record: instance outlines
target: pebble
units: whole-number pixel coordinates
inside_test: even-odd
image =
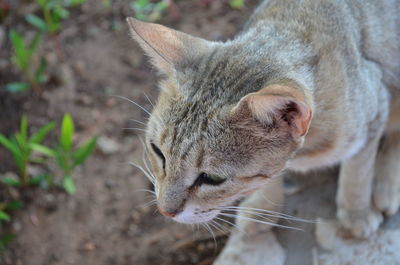
[[[108,155],[116,153],[120,148],[120,146],[116,141],[111,138],[104,136],[100,136],[98,139],[97,144],[99,149],[103,154]]]

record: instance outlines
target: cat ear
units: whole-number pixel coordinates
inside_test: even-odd
[[[213,43],[166,27],[158,24],[143,22],[129,17],[127,20],[133,39],[135,39],[146,53],[152,60],[152,63],[162,72],[160,73],[168,74],[172,73],[175,67],[185,63],[190,59],[192,59],[200,55]]]
[[[274,121],[282,122],[286,123],[289,127],[294,138],[303,137],[307,133],[312,117],[312,106],[304,95],[304,94],[290,87],[278,85],[271,85],[257,92],[249,94],[242,98],[233,110],[234,112],[239,113],[245,111],[250,111],[251,115],[259,121],[266,124],[273,124]]]

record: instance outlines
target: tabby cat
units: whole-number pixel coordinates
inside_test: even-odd
[[[283,199],[281,178],[276,178],[283,170],[304,171],[341,164],[337,199],[337,216],[341,224],[359,238],[367,238],[377,230],[382,221],[382,214],[394,215],[400,206],[400,101],[397,95],[400,87],[400,0],[268,0],[262,2],[240,33],[230,40],[223,42],[208,41],[156,24],[142,22],[128,17],[128,23],[134,39],[139,43],[161,75],[159,98],[147,125],[146,143],[155,179],[155,189],[159,210],[162,214],[182,223],[206,223],[217,217],[224,210],[245,209],[238,214],[249,218],[239,218],[238,226],[216,264],[256,264],[257,254],[253,253],[252,261],[231,258],[249,235],[266,235],[273,244],[277,244],[263,225],[258,225],[250,221],[251,215],[265,211],[277,211]],[[246,197],[239,208],[231,206],[236,200]],[[266,194],[274,204],[268,204],[264,198]],[[246,235],[236,236],[244,230]]]

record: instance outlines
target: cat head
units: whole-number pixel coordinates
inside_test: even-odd
[[[287,162],[301,145],[309,126],[312,114],[308,99],[299,89],[297,83],[291,80],[277,77],[276,69],[265,64],[260,57],[233,41],[224,43],[207,41],[160,25],[142,22],[129,17],[128,21],[133,38],[140,44],[162,76],[160,83],[160,95],[147,125],[146,138],[149,159],[153,170],[158,207],[161,213],[183,223],[196,223],[209,221],[219,213],[221,207],[227,205],[257,189],[284,169]]]

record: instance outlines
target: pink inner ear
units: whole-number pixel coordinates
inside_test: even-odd
[[[294,136],[299,137],[303,136],[307,133],[309,125],[312,115],[311,111],[304,103],[298,102],[292,98],[283,96],[263,94],[254,94],[248,96],[247,101],[248,99],[249,106],[253,113],[260,121],[268,123],[272,123],[273,119],[277,117],[284,120],[292,127]]]
[[[302,136],[304,136],[307,132],[311,121],[312,115],[312,113],[310,109],[303,104],[301,103],[296,103],[298,108],[298,116],[300,116],[296,119],[295,120],[295,124],[297,131],[297,133],[296,134],[301,137]]]

